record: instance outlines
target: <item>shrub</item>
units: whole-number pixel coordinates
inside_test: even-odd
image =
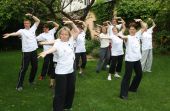
[[[100,44],[99,41],[95,40],[86,40],[86,53],[89,54],[93,51],[93,49],[97,48],[97,46],[98,48]]]
[[[96,58],[100,57],[99,56],[99,53],[100,47],[97,47],[93,49],[91,53],[91,57],[92,56]]]

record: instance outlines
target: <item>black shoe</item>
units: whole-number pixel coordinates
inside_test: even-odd
[[[119,96],[121,99],[126,100],[129,98],[126,96]]]

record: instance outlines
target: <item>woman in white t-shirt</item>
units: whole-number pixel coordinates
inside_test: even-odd
[[[152,61],[153,57],[152,50],[152,37],[153,29],[156,25],[152,19],[150,19],[152,22],[152,28],[151,26],[148,30],[147,28],[142,35],[141,41],[142,43],[142,57],[141,61],[142,67],[142,71],[147,72],[151,72]]]
[[[114,74],[114,77],[120,78],[121,76],[120,77],[118,73],[120,73],[122,68],[123,56],[124,53],[123,48],[123,40],[119,37],[117,36],[121,35],[120,36],[124,34],[122,33],[124,33],[126,29],[124,20],[122,18],[122,27],[123,27],[121,31],[119,32],[117,28],[115,27],[112,28],[113,33],[114,34],[110,36],[111,38],[111,61],[109,71],[108,80],[111,80],[111,75]],[[110,25],[109,26],[110,28]]]
[[[77,24],[76,24],[79,29],[80,32],[77,38],[76,37],[75,46],[75,53],[76,59],[75,57],[76,63],[76,70],[79,70],[79,74],[83,74],[86,64],[87,60],[86,53],[85,40],[86,32],[87,28],[85,22],[79,20],[75,20]],[[79,63],[80,57],[81,59],[81,66]]]
[[[125,62],[125,73],[122,80],[121,85],[120,98],[123,99],[127,99],[128,97],[128,91],[135,92],[136,92],[141,81],[142,77],[142,69],[140,60],[141,58],[140,41],[142,34],[144,31],[146,27],[146,24],[140,19],[135,19],[136,22],[140,22],[142,28],[137,32],[136,31],[136,25],[135,23],[131,23],[129,26],[129,35],[122,37],[123,38],[124,38],[126,42],[125,43],[126,47]],[[135,72],[135,75],[132,81],[131,85],[130,86],[130,82],[132,74],[133,68]]]
[[[110,56],[110,52],[109,48],[110,38],[108,34],[107,33],[107,26],[101,26],[101,30],[97,33],[97,37],[99,38],[100,42],[100,47],[99,58],[96,69],[96,73],[99,73],[102,67],[104,68],[102,69],[106,69],[106,66],[109,60]]]
[[[58,30],[59,25],[55,22],[51,21],[47,21],[47,22],[45,25],[44,23],[43,30],[44,32],[40,34],[36,37],[37,41],[40,41],[38,42],[42,41],[55,40],[54,33],[55,35],[57,28]],[[54,68],[53,59],[53,54],[49,54],[45,56],[43,65],[41,73],[39,77],[39,80],[43,80],[45,77],[47,73],[48,73],[51,79],[50,82],[51,80],[50,84],[50,87],[53,87],[54,85],[53,79],[55,79],[53,75],[54,75],[53,68]],[[45,51],[51,48],[53,46],[51,45],[43,45],[43,50]],[[49,29],[49,25],[48,23],[52,23],[54,24],[54,28],[50,30]]]
[[[57,56],[53,55],[55,56],[53,57],[57,57],[57,64],[55,68],[55,78],[56,82],[55,89],[55,93],[53,101],[53,111],[62,111],[65,109],[71,109],[72,107],[73,100],[75,91],[75,82],[76,76],[74,72],[74,68],[73,67],[75,58],[74,49],[74,39],[78,36],[79,32],[79,30],[75,24],[71,21],[64,21],[65,24],[69,24],[72,26],[72,30],[70,31],[71,30],[67,27],[62,27],[58,32],[58,39],[53,42],[54,43],[53,47],[48,50],[43,52],[39,54],[39,57],[44,57],[48,54],[53,53],[57,55]]]

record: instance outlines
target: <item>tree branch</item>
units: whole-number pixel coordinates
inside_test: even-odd
[[[84,21],[88,13],[95,1],[96,0],[91,0],[90,4],[84,9],[84,13],[82,17],[80,17],[80,20]]]
[[[70,0],[70,1],[64,8],[65,0],[61,8],[61,10],[63,10],[74,1],[72,0]]]

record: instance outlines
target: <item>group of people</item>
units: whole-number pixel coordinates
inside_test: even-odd
[[[86,32],[87,28],[85,22],[78,20],[72,21],[66,18],[63,18],[64,25],[58,31],[59,26],[56,22],[52,21],[48,21],[43,27],[43,32],[36,37],[36,30],[40,22],[40,20],[35,16],[29,13],[25,15],[33,19],[35,22],[31,27],[31,21],[28,19],[24,20],[24,29],[21,29],[16,32],[12,33],[4,34],[3,38],[7,38],[11,36],[17,36],[21,37],[22,45],[22,63],[20,68],[16,90],[19,91],[23,90],[23,84],[25,75],[30,62],[31,64],[31,69],[29,79],[29,84],[34,84],[35,77],[37,72],[38,64],[38,58],[40,57],[44,58],[44,62],[39,80],[43,80],[48,73],[51,79],[50,86],[55,86],[55,90],[53,102],[53,111],[71,110],[75,92],[75,84],[76,78],[75,71],[79,69],[79,74],[83,74],[86,66],[87,61],[85,44],[85,40]],[[113,18],[112,22],[108,21],[104,22],[103,25],[98,25],[96,29],[96,34],[99,39],[101,44],[100,49],[100,57],[96,69],[96,73],[99,73],[102,67],[106,68],[107,65],[111,66],[109,68],[108,80],[112,80],[112,73],[116,77],[122,77],[118,74],[121,72],[123,59],[124,55],[123,44],[125,43],[126,48],[125,59],[125,73],[123,77],[121,85],[120,98],[127,99],[128,95],[128,91],[136,92],[142,77],[142,70],[150,72],[151,71],[152,51],[152,32],[155,25],[154,21],[152,27],[148,29],[146,24],[140,19],[135,19],[135,22],[141,22],[141,29],[137,32],[136,24],[132,22],[129,26],[129,35],[124,35],[126,28],[125,22],[122,18]],[[37,58],[37,51],[38,46],[37,41],[41,45],[43,45],[43,52],[39,53]],[[136,75],[133,80],[130,86],[130,80],[132,73],[133,68]],[[50,31],[49,23],[53,23],[54,27]],[[142,54],[141,56],[140,39],[142,42]],[[121,24],[117,24],[117,19],[120,19]],[[56,38],[54,37],[57,30]],[[81,65],[80,62],[80,57],[81,59]]]
[[[151,18],[148,19],[152,21],[152,27],[148,28],[148,24],[143,21],[140,19],[134,19],[134,22],[130,23],[129,26],[129,35],[125,35],[126,25],[125,21],[120,17],[116,17],[112,19],[112,22],[109,21],[103,22],[103,25],[98,25],[98,27],[96,35],[99,39],[101,44],[100,47],[100,58],[97,65],[96,72],[97,73],[99,73],[102,67],[106,67],[109,62],[109,69],[108,80],[112,80],[112,74],[114,74],[114,77],[118,78],[122,77],[118,74],[121,72],[123,59],[124,55],[124,43],[125,45],[125,73],[122,80],[121,85],[120,98],[123,99],[127,99],[128,97],[128,91],[135,92],[136,92],[138,88],[142,78],[142,71],[145,72],[151,72],[152,60],[153,59],[152,54],[152,38],[153,28],[156,26],[154,22]],[[131,84],[130,83],[131,78],[133,70],[134,69],[136,75],[134,77]],[[139,30],[137,32],[137,22],[139,22],[141,26]],[[117,23],[119,22],[120,24]],[[141,52],[142,49],[142,54]]]

